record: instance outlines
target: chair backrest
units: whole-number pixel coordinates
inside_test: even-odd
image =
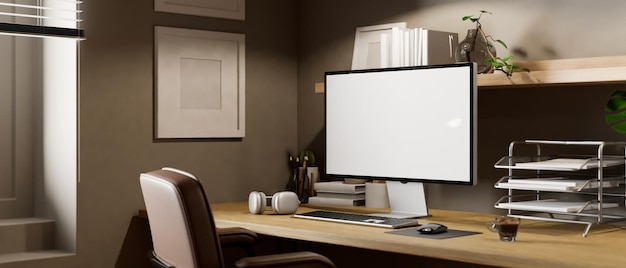
[[[221,249],[216,231],[212,213],[202,185],[192,175],[165,169],[140,174],[140,182],[152,235],[155,255],[163,261],[175,267],[201,268],[208,267],[224,267]]]

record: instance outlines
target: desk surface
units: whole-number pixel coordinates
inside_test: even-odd
[[[523,220],[518,233],[518,240],[513,243],[499,241],[498,235],[486,230],[486,222],[493,219],[494,215],[464,212],[437,210],[429,210],[433,217],[420,219],[420,223],[436,222],[446,225],[452,229],[481,232],[481,234],[445,239],[434,239],[387,234],[390,229],[293,218],[291,215],[276,215],[270,212],[263,215],[249,214],[246,202],[220,203],[211,205],[216,223],[218,227],[244,227],[261,234],[300,240],[348,246],[390,252],[496,266],[535,267],[626,267],[626,230],[613,226],[594,226],[586,238],[581,236],[586,225]],[[350,208],[341,211],[370,212],[364,208]],[[315,210],[315,208],[300,206],[298,213]]]

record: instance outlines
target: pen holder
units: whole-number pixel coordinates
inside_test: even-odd
[[[310,167],[306,168],[306,173],[304,172],[302,167],[299,167],[297,177],[296,188],[296,192],[300,198],[301,202],[305,202],[309,197],[315,195],[314,186],[315,182],[319,182],[320,179],[318,167]]]

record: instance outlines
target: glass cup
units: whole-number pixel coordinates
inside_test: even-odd
[[[490,231],[499,233],[500,239],[501,241],[514,242],[516,239],[517,232],[520,221],[520,219],[515,217],[505,216],[497,216],[495,220],[487,222],[487,227]]]

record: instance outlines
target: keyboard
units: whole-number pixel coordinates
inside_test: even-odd
[[[391,228],[398,228],[415,226],[419,225],[417,219],[397,218],[360,214],[318,210],[310,212],[295,214],[294,217],[298,218],[307,219],[346,223],[378,227]]]

